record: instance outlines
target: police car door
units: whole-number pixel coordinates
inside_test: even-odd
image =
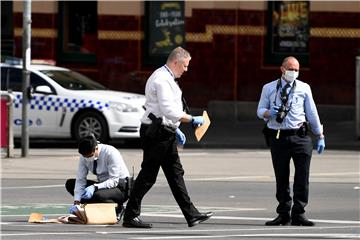
[[[48,86],[49,92],[43,93],[34,93],[29,101],[27,111],[28,115],[29,133],[29,137],[50,137],[57,132],[56,119],[57,121],[57,114],[51,114],[51,109],[47,104],[48,100],[56,94],[54,88],[43,79],[34,73],[31,73],[30,78],[30,84],[33,88],[37,86]],[[14,97],[14,117],[13,121],[14,125],[14,137],[21,137],[22,113],[22,101],[23,97],[22,90],[22,69],[9,67],[1,67],[2,90],[12,90]],[[5,86],[2,84],[5,83]]]

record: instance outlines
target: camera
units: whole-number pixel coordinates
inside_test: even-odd
[[[287,111],[285,106],[283,105],[281,105],[276,116],[276,120],[278,123],[282,123],[287,114]]]

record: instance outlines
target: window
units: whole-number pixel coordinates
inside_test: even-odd
[[[22,69],[16,68],[1,67],[1,90],[5,91],[10,90],[18,92],[22,92]],[[55,89],[46,81],[35,73],[31,73],[30,76],[30,84],[32,88],[43,85],[49,86],[53,93],[55,93]]]
[[[14,37],[13,16],[13,2],[11,1],[1,1],[1,55],[3,56],[7,55],[8,56],[13,56],[15,51],[14,44]]]
[[[43,85],[50,87],[51,90],[54,95],[56,91],[55,90],[53,86],[52,86],[46,81],[42,78],[36,74],[35,73],[31,73],[30,78],[30,84],[33,89],[34,89],[38,86],[45,86]]]
[[[22,70],[20,69],[6,68],[8,67],[2,67],[1,70],[1,90],[7,90],[18,91],[22,91]]]
[[[46,75],[64,88],[72,90],[106,90],[106,88],[100,84],[94,81],[79,73],[72,71],[68,71],[48,70],[42,70],[41,72]]]
[[[59,23],[58,46],[58,60],[61,62],[84,62],[95,63],[96,59],[95,53],[97,44],[97,1],[59,1]]]

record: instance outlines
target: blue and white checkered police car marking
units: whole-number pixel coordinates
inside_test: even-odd
[[[30,109],[35,109],[49,111],[58,111],[59,108],[66,107],[72,112],[76,111],[82,108],[87,108],[87,107],[96,109],[100,111],[104,110],[109,108],[109,104],[104,102],[98,101],[70,98],[64,98],[52,96],[35,96],[29,101]],[[22,104],[22,95],[17,94],[14,99],[14,107],[19,109]]]

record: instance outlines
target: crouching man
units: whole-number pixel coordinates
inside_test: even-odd
[[[80,157],[76,179],[68,179],[65,185],[66,189],[74,198],[74,205],[70,207],[69,212],[72,213],[77,209],[76,205],[83,203],[116,203],[119,205],[116,209],[118,220],[120,220],[123,209],[123,203],[128,200],[129,190],[129,172],[119,151],[115,147],[105,144],[101,144],[92,136],[88,136],[80,140],[78,147],[78,152],[80,153]],[[97,181],[86,179],[89,171],[96,175]]]

